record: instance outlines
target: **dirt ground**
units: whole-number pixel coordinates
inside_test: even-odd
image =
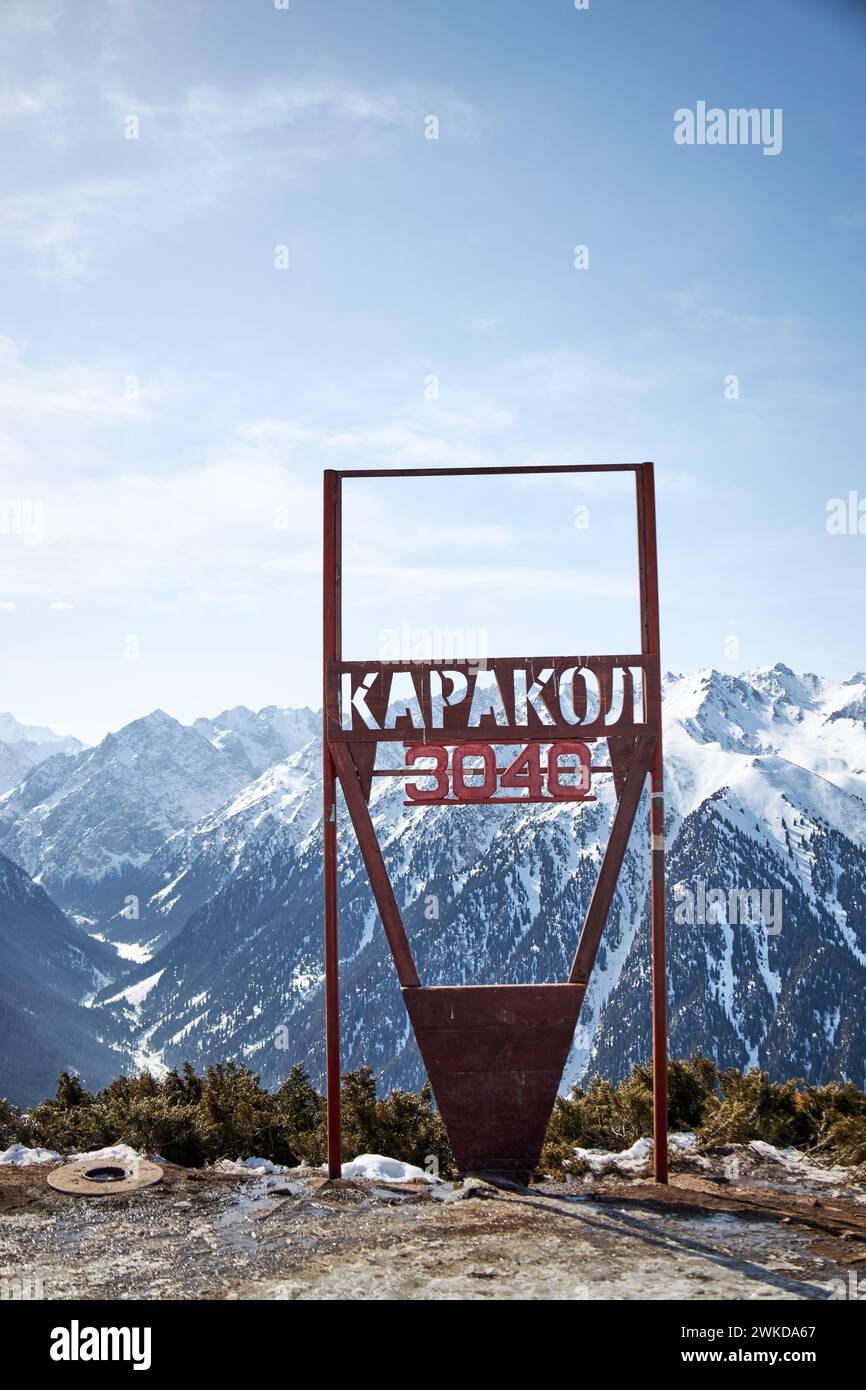
[[[677,1172],[667,1189],[643,1178],[593,1177],[511,1191],[473,1178],[461,1184],[328,1183],[319,1172],[296,1170],[285,1176],[243,1176],[165,1165],[163,1182],[129,1196],[76,1197],[48,1188],[45,1167],[0,1168],[0,1288],[5,1296],[57,1299],[716,1299],[785,1300],[845,1297],[857,1278],[866,1293],[866,1197],[862,1191],[751,1173],[739,1181],[704,1172]]]

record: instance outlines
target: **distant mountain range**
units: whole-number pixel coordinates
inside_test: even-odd
[[[237,709],[185,726],[158,710],[88,748],[38,729],[10,739],[0,715],[0,748],[48,747],[0,799],[0,851],[10,863],[0,875],[0,950],[5,950],[6,999],[31,1030],[4,1027],[0,1092],[27,1102],[49,1091],[61,1063],[98,1085],[124,1067],[244,1058],[274,1085],[298,1059],[322,1080],[322,1031],[320,716],[312,710]],[[697,1047],[727,1065],[760,1065],[776,1075],[866,1082],[866,1035],[860,1006],[866,979],[866,674],[840,684],[779,665],[736,676],[710,671],[665,678],[671,1051],[684,1056]],[[581,805],[408,809],[396,779],[379,779],[370,804],[425,984],[564,979],[609,829],[613,800],[608,780],[598,781],[598,801]],[[650,1051],[646,813],[637,820],[567,1069],[566,1083],[598,1070],[615,1078]],[[344,812],[340,818],[343,1066],[371,1063],[386,1084],[416,1085],[423,1074],[362,864]],[[764,921],[699,904],[743,892],[764,908]]]
[[[10,713],[0,713],[0,793],[7,791],[23,779],[33,767],[52,755],[76,753],[85,746],[76,739],[58,735],[46,727],[21,725]]]

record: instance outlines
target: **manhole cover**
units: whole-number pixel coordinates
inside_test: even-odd
[[[75,1195],[109,1196],[126,1194],[141,1188],[160,1182],[163,1176],[163,1168],[147,1159],[118,1160],[76,1159],[52,1171],[47,1178],[48,1184],[59,1191]]]

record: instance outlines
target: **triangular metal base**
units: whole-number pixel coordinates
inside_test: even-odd
[[[537,1164],[577,1022],[585,986],[576,984],[405,987],[402,993],[460,1174],[485,1172],[525,1183]]]

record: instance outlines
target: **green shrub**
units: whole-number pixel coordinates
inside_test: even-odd
[[[243,1064],[228,1062],[207,1067],[201,1078],[187,1062],[181,1073],[170,1071],[162,1081],[147,1073],[118,1077],[95,1096],[86,1091],[76,1077],[62,1072],[55,1097],[38,1104],[26,1117],[7,1106],[0,1115],[8,1140],[48,1147],[65,1154],[124,1143],[142,1153],[157,1153],[168,1161],[190,1166],[255,1155],[283,1164],[321,1164],[327,1156],[326,1104],[300,1065],[293,1067],[285,1082],[272,1094],[261,1086],[259,1077]],[[432,1154],[443,1176],[450,1172],[452,1163],[444,1128],[427,1083],[418,1093],[395,1090],[385,1099],[377,1099],[375,1078],[370,1068],[362,1067],[341,1078],[343,1151],[347,1160],[363,1152],[379,1152],[423,1167]]]
[[[16,1140],[70,1154],[122,1142],[143,1153],[157,1152],[170,1162],[194,1166],[256,1154],[284,1164],[322,1164],[327,1156],[326,1104],[301,1065],[294,1066],[278,1090],[269,1093],[248,1066],[232,1062],[207,1067],[200,1077],[189,1063],[159,1079],[147,1073],[119,1077],[94,1096],[71,1073],[61,1073],[56,1094],[24,1115],[0,1100],[0,1135],[3,1147]],[[669,1129],[697,1133],[705,1146],[758,1140],[812,1149],[835,1162],[866,1164],[866,1095],[851,1083],[810,1086],[801,1081],[771,1082],[763,1071],[718,1070],[713,1062],[696,1054],[691,1060],[668,1062]],[[341,1077],[343,1154],[348,1160],[363,1152],[378,1152],[425,1168],[432,1155],[443,1178],[453,1174],[453,1161],[443,1123],[426,1082],[418,1093],[396,1090],[379,1099],[372,1069],[361,1067]],[[652,1069],[639,1064],[616,1086],[598,1076],[555,1102],[541,1161],[541,1170],[556,1173],[571,1167],[574,1147],[622,1150],[652,1132]]]
[[[196,1107],[195,1130],[205,1156],[210,1162],[225,1157],[232,1158],[251,1155],[261,1156],[279,1163],[295,1164],[299,1160],[292,1147],[287,1127],[275,1115],[273,1095],[262,1088],[258,1076],[245,1066],[232,1062],[207,1066],[201,1097]]]
[[[4,1098],[0,1096],[0,1149],[5,1149],[16,1140],[20,1118],[19,1114],[16,1108]]]
[[[106,1118],[103,1108],[97,1104],[94,1097],[82,1087],[78,1079],[64,1071],[59,1078],[55,1097],[42,1102],[20,1120],[18,1138],[24,1143],[43,1146],[65,1154],[73,1150],[87,1151],[117,1142],[106,1129]]]
[[[290,1138],[293,1149],[299,1161],[315,1166],[324,1163],[327,1153],[325,1110],[325,1101],[310,1081],[302,1064],[296,1064],[274,1095],[274,1113]]]
[[[866,1164],[866,1116],[860,1114],[838,1119],[831,1127],[824,1145],[834,1159],[844,1164],[857,1166]]]
[[[380,1153],[426,1169],[431,1156],[436,1162],[436,1170],[442,1178],[453,1174],[453,1161],[441,1116],[435,1108],[429,1083],[425,1082],[418,1093],[393,1089],[387,1098],[377,1099],[376,1079],[371,1068],[363,1066],[341,1077],[341,1128],[343,1152],[346,1159],[365,1153]],[[310,1137],[308,1151],[315,1155],[307,1161],[324,1162],[327,1152],[326,1122],[323,1102],[321,1102],[320,1122]]]
[[[585,1090],[574,1087],[569,1097],[557,1097],[540,1164],[546,1171],[556,1171],[562,1167],[561,1154],[575,1147],[596,1148],[617,1151],[627,1148],[638,1139],[652,1135],[652,1065],[634,1065],[629,1076],[617,1085],[598,1077],[593,1077]],[[714,1063],[696,1054],[691,1061],[669,1061],[668,1066],[669,1126],[672,1131],[693,1131],[699,1126],[707,1102],[718,1080],[718,1072]]]
[[[430,1168],[429,1159],[435,1159],[435,1171],[439,1176],[448,1177],[453,1174],[453,1161],[444,1125],[439,1111],[435,1109],[430,1084],[425,1081],[419,1093],[393,1089],[387,1098],[377,1101],[374,1121],[373,1136],[376,1140],[376,1148],[366,1150],[396,1157],[423,1168]]]
[[[720,1094],[708,1097],[699,1131],[703,1140],[708,1144],[731,1143],[746,1143],[756,1138],[778,1146],[809,1144],[815,1135],[807,1110],[801,1102],[801,1087],[805,1084],[794,1080],[771,1083],[767,1073],[752,1069],[743,1074],[734,1068],[719,1073]]]
[[[805,1087],[801,1093],[799,1100],[817,1145],[833,1146],[831,1136],[840,1121],[866,1119],[866,1095],[849,1081],[844,1086],[834,1083],[819,1087]]]
[[[753,1069],[743,1073],[734,1068],[720,1071],[713,1062],[697,1054],[688,1062],[675,1060],[668,1062],[669,1127],[672,1132],[696,1132],[705,1146],[763,1140],[775,1145],[813,1149],[836,1161],[852,1164],[866,1163],[866,1095],[850,1082],[817,1087],[796,1079],[772,1083],[766,1073]],[[541,1160],[541,1168],[546,1172],[576,1171],[571,1152],[578,1147],[619,1151],[652,1134],[652,1068],[650,1064],[634,1066],[629,1076],[615,1086],[599,1077],[556,1101]]]

